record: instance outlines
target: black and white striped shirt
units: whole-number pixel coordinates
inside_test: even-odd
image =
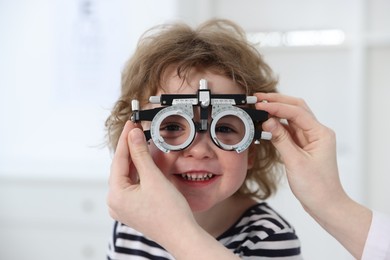
[[[240,217],[236,223],[220,236],[216,239],[242,259],[275,259],[291,260],[302,259],[300,248],[300,243],[292,226],[286,221],[268,205],[264,202],[251,207]],[[146,238],[140,233],[129,227],[120,223],[116,222],[114,228],[113,236],[110,240],[107,259],[112,260],[123,260],[127,259],[142,260],[148,259],[163,260],[174,259],[171,255],[160,246],[154,242]]]

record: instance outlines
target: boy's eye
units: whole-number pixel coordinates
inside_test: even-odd
[[[215,125],[215,132],[216,138],[219,140],[217,141],[226,145],[234,145],[238,143],[242,140],[245,135],[245,126],[243,122],[239,117],[231,115],[227,115],[219,119],[217,123]]]
[[[189,137],[190,131],[188,124],[183,124],[176,122],[164,122],[164,123],[160,125],[160,135],[168,145],[180,145],[186,141]]]
[[[182,136],[186,136],[188,135],[183,127],[177,124],[167,124],[160,126],[160,135],[167,143],[172,145],[176,145],[182,141],[178,140],[185,138]]]
[[[168,135],[181,134],[179,133],[185,131],[189,130],[188,123],[183,117],[175,115],[174,115],[166,117],[161,124],[159,129],[162,136],[164,135]]]
[[[185,142],[189,137],[190,131],[190,127],[187,122],[183,117],[174,115],[175,116],[170,116],[164,119],[159,128],[160,135],[168,145],[179,145]]]
[[[236,133],[236,132],[232,127],[224,125],[220,125],[222,126],[216,126],[215,131],[217,133],[222,133],[227,134],[232,133]]]
[[[180,125],[174,124],[168,124],[160,127],[160,131],[179,131],[184,130]]]

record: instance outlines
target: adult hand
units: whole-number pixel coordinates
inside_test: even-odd
[[[336,139],[333,131],[319,122],[305,102],[301,99],[274,93],[263,94],[263,93],[256,94],[259,101],[264,100],[269,102],[258,102],[255,107],[266,111],[273,117],[263,124],[263,129],[272,133],[272,142],[281,154],[286,170],[287,177],[292,191],[306,210],[321,226],[338,240],[351,254],[360,260],[372,218],[372,212],[367,208],[352,200],[345,192],[340,182],[336,157]],[[282,124],[278,119],[286,119],[288,124]]]
[[[163,174],[155,164],[151,156],[142,130],[136,125],[129,120],[125,126],[119,139],[117,147],[112,163],[109,184],[108,203],[110,214],[113,218],[141,232],[150,238],[160,242],[167,237],[167,234],[172,234],[172,230],[177,230],[177,225],[194,222],[193,216],[189,206],[182,194],[167,180]]]
[[[256,104],[257,108],[267,111],[273,117],[263,124],[263,129],[272,133],[273,137],[272,142],[281,154],[286,170],[288,180],[291,188],[294,194],[301,202],[306,209],[311,210],[315,210],[319,207],[325,207],[324,203],[329,204],[333,203],[335,199],[345,198],[345,194],[339,179],[336,155],[336,141],[334,132],[330,129],[319,122],[305,102],[301,99],[296,98],[274,93],[263,94],[263,93],[256,94],[259,100],[267,100],[268,103],[260,102]],[[289,124],[281,124],[280,118],[286,119]]]

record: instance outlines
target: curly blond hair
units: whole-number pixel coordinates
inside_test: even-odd
[[[184,23],[175,23],[158,26],[147,31],[140,39],[135,52],[125,65],[122,75],[121,84],[121,94],[105,124],[107,132],[108,144],[112,150],[115,150],[120,134],[125,124],[132,112],[130,102],[134,99],[140,100],[141,107],[147,103],[149,96],[157,94],[164,72],[172,65],[176,66],[179,77],[185,80],[192,68],[199,68],[216,71],[220,74],[227,77],[236,83],[249,95],[258,92],[276,92],[277,80],[270,67],[266,64],[261,55],[247,40],[243,29],[231,21],[220,19],[214,19],[201,24],[198,28],[194,29]],[[270,142],[265,141],[260,144],[250,148],[250,156],[254,156],[254,166],[248,170],[246,180],[237,192],[261,199],[266,199],[276,191],[278,176],[277,166],[280,165],[280,158],[275,148]]]

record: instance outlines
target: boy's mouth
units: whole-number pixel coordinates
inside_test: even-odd
[[[203,181],[207,181],[213,178],[215,175],[211,173],[185,173],[181,174],[181,176],[184,180],[191,181],[196,181],[200,182]]]

